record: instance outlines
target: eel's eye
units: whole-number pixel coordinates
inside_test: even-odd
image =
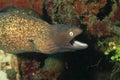
[[[73,32],[69,32],[69,34],[71,37],[75,34]]]

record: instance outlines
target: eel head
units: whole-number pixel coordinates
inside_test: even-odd
[[[75,40],[75,37],[81,34],[82,32],[82,30],[80,28],[67,26],[68,25],[59,24],[58,25],[54,25],[52,26],[56,26],[53,31],[54,35],[53,33],[54,37],[55,38],[53,38],[55,43],[57,46],[56,50],[54,51],[58,52],[62,52],[73,51],[87,48],[89,46],[85,43],[83,43],[79,41]]]

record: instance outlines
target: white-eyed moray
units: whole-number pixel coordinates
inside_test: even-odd
[[[73,51],[81,49],[84,49],[88,47],[89,46],[85,43],[84,43],[74,40],[75,37],[81,33],[82,33],[82,30],[79,28],[75,27],[71,27],[67,25],[61,24],[52,25],[40,19],[33,17],[24,15],[8,13],[0,13],[0,49],[4,50],[6,52],[11,53],[15,53],[32,52],[40,52],[45,54],[49,54],[62,52]]]

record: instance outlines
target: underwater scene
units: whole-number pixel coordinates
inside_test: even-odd
[[[120,80],[120,0],[0,0],[0,80]]]

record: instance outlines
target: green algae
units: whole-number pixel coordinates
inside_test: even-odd
[[[104,54],[107,55],[111,54],[112,53],[114,54],[109,58],[113,61],[120,61],[120,45],[115,45],[112,47],[110,47],[106,50],[105,50]]]
[[[109,56],[110,54],[110,60],[113,61],[120,61],[120,37],[118,36],[112,36],[114,37],[110,37],[103,39],[103,40],[98,42],[97,44],[99,49],[100,50],[105,54],[103,55]]]

